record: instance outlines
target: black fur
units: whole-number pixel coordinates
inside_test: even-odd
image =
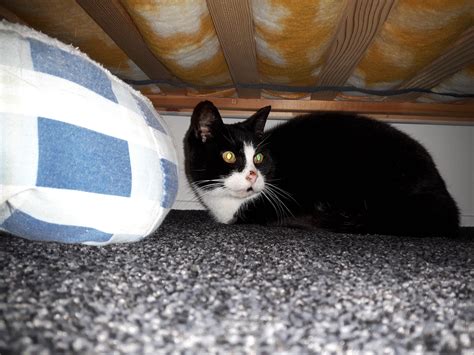
[[[285,191],[278,194],[288,210],[281,208],[280,212],[264,197],[260,196],[243,206],[236,216],[237,223],[284,223],[292,225],[308,225],[340,232],[422,236],[458,235],[459,213],[455,202],[447,190],[444,182],[427,150],[415,140],[386,123],[355,115],[338,113],[319,113],[299,116],[261,134],[270,108],[263,108],[246,121],[232,125],[224,125],[219,114],[212,102],[206,101],[196,106],[192,118],[191,126],[185,137],[185,168],[188,179],[193,182],[226,176],[234,169],[242,170],[244,166],[243,141],[252,141],[266,157],[258,169],[265,175],[265,180]],[[222,160],[221,153],[227,150],[237,152],[237,162],[232,168]],[[211,118],[205,122],[209,124],[208,138],[203,141],[198,127],[201,117]]]

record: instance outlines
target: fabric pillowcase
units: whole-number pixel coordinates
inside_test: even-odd
[[[76,49],[28,28],[2,21],[0,27],[0,229],[14,235],[34,240],[92,244],[97,245],[119,242],[138,241],[156,230],[174,203],[178,187],[177,156],[173,141],[162,119],[155,111],[150,101]]]

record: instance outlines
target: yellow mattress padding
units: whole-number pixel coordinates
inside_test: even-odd
[[[411,78],[441,55],[468,29],[474,25],[474,0],[397,0],[389,15],[350,77],[344,86],[355,86],[364,89],[395,89],[398,85]],[[325,66],[329,49],[332,43],[349,0],[250,0],[253,19],[259,80],[262,84],[296,86],[314,86]],[[197,96],[213,95],[231,97],[236,95],[230,73],[205,0],[119,0],[135,24],[152,52],[171,73],[190,86],[186,89],[188,95]],[[0,0],[0,5],[11,11],[32,27],[60,40],[75,45],[119,76],[136,80],[147,79],[145,75],[74,0]],[[474,65],[470,65],[443,81],[432,90],[440,92],[472,93],[474,78]],[[277,91],[271,87],[261,91],[265,98],[308,98],[309,93]],[[338,99],[380,100],[378,96],[346,91],[338,94]],[[150,93],[160,92],[156,85],[140,86],[143,91]],[[426,95],[418,100],[440,100],[439,96]],[[244,54],[240,60],[246,61]]]
[[[429,64],[443,53],[447,47],[457,39],[465,30],[474,25],[474,0],[431,0],[427,1],[413,0],[399,0],[392,10],[382,29],[377,36],[356,69],[354,75],[349,79],[349,83],[357,87],[386,89],[391,88],[412,77],[421,69]]]
[[[17,0],[13,1],[5,0],[0,0],[0,4],[17,15],[30,26],[64,42],[78,47],[92,58],[102,64],[114,73],[119,75],[138,80],[147,78],[145,74],[141,71],[115,43],[89,16],[74,0]]]
[[[154,0],[121,0],[152,51],[168,69],[172,73],[183,81],[196,85],[211,85],[216,86],[220,85],[231,84],[231,79],[205,0],[185,0],[181,1],[171,0],[158,1]]]

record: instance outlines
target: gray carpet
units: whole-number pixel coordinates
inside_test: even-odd
[[[464,237],[458,240],[439,238],[427,239],[348,235],[256,226],[230,226],[215,224],[203,211],[172,211],[156,234],[139,243],[98,247],[32,242],[0,234],[0,354],[99,353],[154,354],[159,353],[256,353],[260,354],[289,353],[294,354],[344,352],[351,350],[389,354],[414,353],[455,353],[472,354],[474,350],[473,264],[474,234],[473,229],[463,229]]]

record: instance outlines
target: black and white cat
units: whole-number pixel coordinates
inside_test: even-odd
[[[265,106],[245,121],[230,125],[224,124],[216,107],[210,101],[203,101],[196,106],[192,115],[190,127],[184,139],[186,175],[200,201],[206,206],[217,221],[224,223],[249,223],[309,226],[343,232],[422,236],[457,235],[459,220],[458,209],[428,152],[415,140],[386,123],[355,115],[338,113],[320,113],[299,116],[265,132],[264,127],[271,108]]]

